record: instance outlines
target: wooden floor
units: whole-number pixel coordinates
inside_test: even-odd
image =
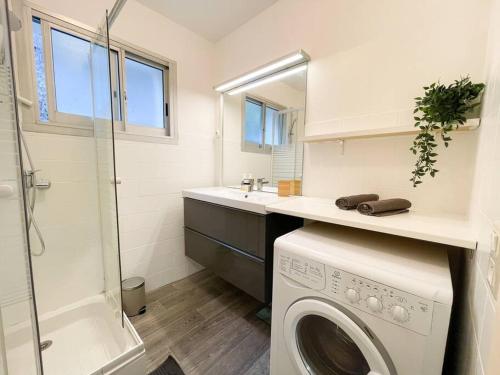
[[[204,270],[189,277],[160,288],[147,295],[147,313],[130,319],[145,343],[148,373],[156,368],[171,354],[178,362],[186,374],[243,375],[269,374],[270,327],[255,316],[262,304],[208,271]]]

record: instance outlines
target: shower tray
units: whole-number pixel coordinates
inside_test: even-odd
[[[40,316],[40,334],[42,342],[51,342],[42,353],[44,373],[48,375],[102,375],[106,374],[123,375],[136,375],[145,374],[145,351],[143,342],[126,316],[124,314],[124,328],[121,327],[121,320],[116,318],[113,311],[105,301],[104,295],[97,295],[58,310]],[[6,332],[9,337],[10,348],[9,375],[26,375],[25,353],[30,350],[30,327],[19,324]]]

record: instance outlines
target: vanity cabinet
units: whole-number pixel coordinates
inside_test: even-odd
[[[266,303],[271,302],[272,288],[272,280],[273,246],[275,239],[280,236],[303,226],[303,219],[285,215],[274,213],[264,215],[184,197],[185,250],[185,254],[200,264],[210,269],[219,276],[259,300]]]

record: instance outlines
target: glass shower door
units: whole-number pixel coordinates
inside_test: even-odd
[[[9,37],[9,24],[6,1],[2,0],[0,4],[0,371],[0,375],[33,374],[42,374],[42,367],[40,358],[39,335],[29,252],[29,243],[26,227],[27,221],[25,207],[25,199],[21,168],[21,152],[20,131],[18,124],[16,97]]]
[[[105,284],[104,289],[107,302],[113,310],[117,319],[122,319],[121,280],[121,271],[119,241],[118,214],[116,184],[120,182],[116,178],[114,138],[114,130],[115,122],[120,120],[119,65],[118,52],[110,49],[108,34],[108,19],[107,14],[99,29],[99,35],[92,45],[91,49],[92,65],[92,79],[94,118],[94,136],[96,145],[99,203]]]

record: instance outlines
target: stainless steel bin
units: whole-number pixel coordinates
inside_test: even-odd
[[[145,286],[145,279],[142,277],[132,277],[122,281],[122,291],[123,305],[124,311],[129,317],[145,313],[146,309]]]

